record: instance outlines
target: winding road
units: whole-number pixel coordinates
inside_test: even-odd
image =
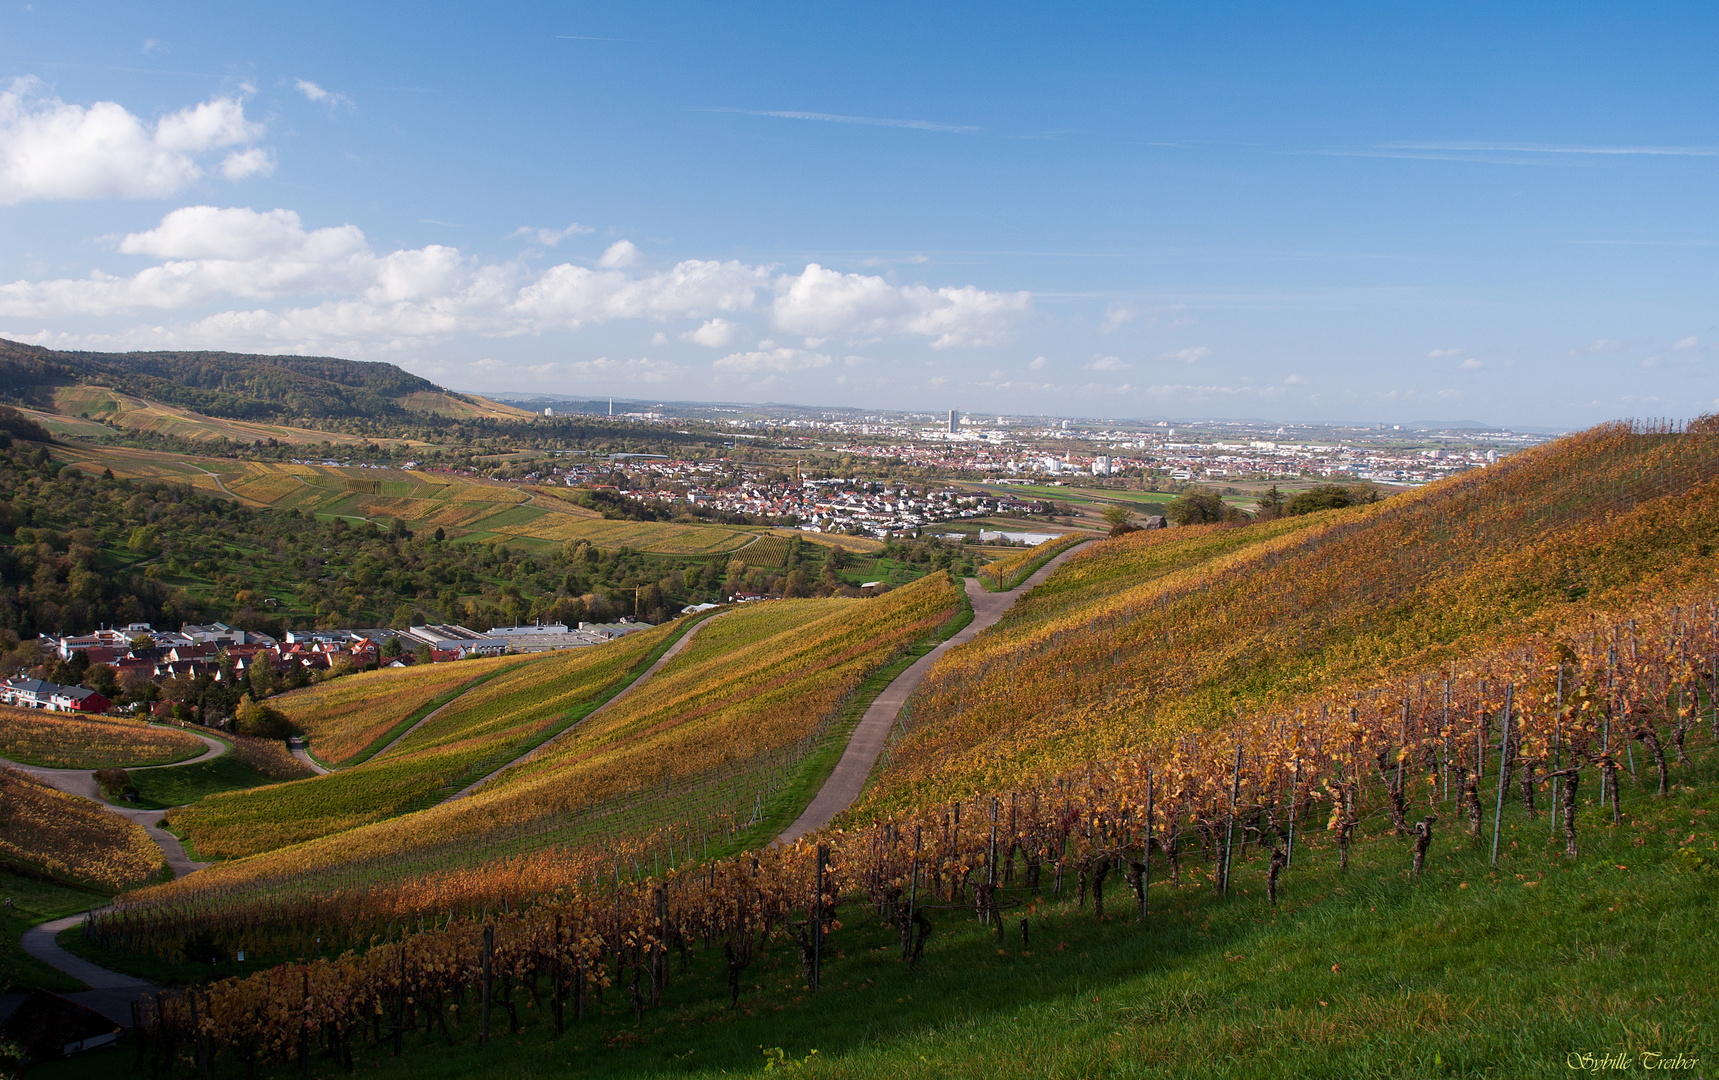
[[[824,827],[859,797],[905,703],[943,653],[969,641],[996,623],[1020,598],[1047,579],[1063,562],[1088,545],[1082,543],[1054,557],[1011,592],[987,593],[975,578],[964,584],[975,615],[971,623],[916,661],[881,691],[859,721],[837,765],[807,808],[777,839],[788,844]],[[150,983],[100,967],[63,949],[56,941],[58,934],[85,921],[87,914],[76,914],[37,925],[24,933],[20,944],[26,953],[85,983],[91,989],[64,995],[128,1026],[130,1005],[141,995],[158,989]],[[57,769],[26,765],[0,758],[0,765],[22,771],[62,791],[85,798],[140,825],[162,851],[176,878],[206,866],[189,858],[179,840],[159,827],[163,811],[122,808],[103,802],[93,770]],[[687,647],[696,634],[719,615],[694,624],[654,663],[590,716],[610,707],[647,682]],[[510,768],[537,758],[578,725],[571,727],[449,797],[448,802],[467,797]],[[192,732],[208,746],[203,754],[182,762],[145,768],[174,768],[209,760],[228,751],[227,743]],[[329,771],[300,748],[293,755],[321,774]],[[459,700],[458,696],[424,718],[414,730]]]
[[[1088,545],[1082,542],[1054,557],[1013,590],[1001,593],[986,592],[976,578],[966,580],[966,590],[975,614],[971,623],[911,665],[878,694],[857,725],[840,760],[806,810],[778,838],[779,843],[793,842],[824,827],[859,797],[905,703],[932,667],[945,652],[974,639],[978,634],[998,622],[1017,600],[1048,578],[1065,560]]]
[[[130,1006],[141,994],[158,989],[148,982],[105,969],[62,948],[56,940],[59,933],[84,921],[89,915],[80,913],[39,924],[26,931],[19,943],[26,953],[86,984],[91,989],[60,995],[86,1006],[127,1027],[130,1023]],[[61,769],[27,765],[0,757],[0,766],[22,772],[68,794],[86,798],[108,811],[136,822],[162,851],[175,879],[208,865],[190,860],[179,840],[159,826],[164,811],[114,806],[103,801],[93,770]],[[194,732],[188,732],[206,744],[205,751],[195,757],[170,764],[127,769],[132,772],[181,767],[217,758],[228,751],[228,743]]]

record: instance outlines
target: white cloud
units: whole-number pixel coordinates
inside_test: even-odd
[[[1032,308],[1029,292],[999,293],[968,286],[933,289],[923,285],[895,286],[879,276],[840,273],[812,263],[799,275],[782,275],[775,283],[774,317],[777,328],[809,338],[874,336],[893,333],[907,333],[931,338],[933,348],[999,344]]]
[[[332,92],[309,80],[297,79],[295,83],[296,89],[313,103],[326,104],[331,107],[345,106],[349,108],[354,106],[353,99],[342,93]]]
[[[39,199],[153,198],[172,196],[206,174],[198,158],[234,147],[248,147],[262,137],[264,128],[244,116],[242,98],[218,97],[159,118],[151,131],[142,120],[115,102],[99,102],[87,107],[66,103],[49,94],[38,79],[27,77],[14,80],[0,95],[0,205]],[[221,170],[231,180],[266,173],[273,167],[267,151],[248,149],[228,154]]]
[[[1699,338],[1693,334],[1678,341],[1671,346],[1672,350],[1685,351],[1699,347]]]
[[[1133,366],[1114,356],[1100,356],[1084,366],[1088,370],[1110,372],[1129,370]]]
[[[1028,363],[1027,367],[1031,370],[1042,370],[1049,366],[1051,362],[1049,358],[1041,355]]]
[[[712,348],[721,348],[732,344],[741,329],[739,325],[731,321],[718,317],[707,320],[696,330],[681,335],[682,339]]]
[[[1460,370],[1470,371],[1479,370],[1484,367],[1483,362],[1476,358],[1470,358],[1466,359],[1458,366]]]
[[[1293,374],[1285,377],[1284,382],[1289,385],[1307,385],[1309,380],[1297,374]]]
[[[1099,334],[1107,334],[1134,320],[1137,313],[1130,307],[1120,304],[1113,304],[1107,310],[1099,329]]]
[[[666,272],[635,278],[613,269],[594,270],[565,263],[548,269],[535,281],[521,289],[511,311],[547,324],[575,328],[585,323],[620,318],[672,318],[748,310],[754,305],[755,291],[768,283],[768,270],[735,262],[685,260]]]
[[[1596,355],[1620,352],[1626,347],[1623,342],[1612,339],[1598,339],[1588,346],[1571,350],[1568,355],[1574,357],[1585,355]]]
[[[829,355],[794,348],[781,347],[773,349],[734,353],[717,360],[712,365],[713,369],[721,374],[740,375],[777,375],[827,367],[833,362]]]
[[[1467,350],[1459,348],[1451,348],[1449,349],[1436,349],[1432,350],[1427,354],[1429,358],[1438,359],[1459,355]]]
[[[598,378],[626,383],[662,383],[685,372],[685,368],[671,362],[653,360],[647,357],[634,359],[612,360],[605,357],[600,357],[593,360],[576,362],[567,366],[577,375],[588,378]]]
[[[830,365],[830,357],[803,338],[792,349],[761,340],[751,351],[730,351],[755,331],[740,316],[757,308],[760,296],[775,292],[774,314],[791,329],[899,334],[928,338],[935,347],[992,340],[1030,308],[1027,295],[990,293],[971,287],[897,287],[878,278],[830,274],[813,265],[799,277],[736,261],[688,260],[655,272],[563,263],[539,270],[523,259],[499,262],[470,257],[448,244],[378,252],[354,224],[309,229],[295,211],[200,205],[171,210],[154,227],[110,239],[120,257],[149,259],[151,264],[123,275],[98,268],[84,277],[0,282],[0,317],[43,321],[76,316],[116,318],[171,311],[189,313],[174,324],[100,330],[102,346],[217,347],[349,352],[360,355],[464,335],[517,336],[578,329],[617,320],[698,321],[681,339],[730,352],[715,367],[722,374],[775,373]],[[813,284],[811,295],[793,296],[795,284]],[[666,346],[673,332],[652,339]]]
[[[1161,359],[1179,360],[1191,364],[1196,362],[1211,354],[1211,349],[1204,346],[1195,346],[1186,348],[1173,352],[1160,354]]]
[[[640,254],[636,246],[627,240],[621,240],[608,247],[600,258],[598,264],[602,268],[625,268],[635,265],[639,260]]]
[[[574,235],[592,233],[593,229],[575,222],[560,230],[522,226],[511,235],[533,240],[544,247],[555,247],[563,240]]]
[[[232,152],[223,160],[220,169],[225,178],[232,181],[237,181],[260,175],[264,176],[271,175],[275,166],[275,160],[272,152],[265,148],[254,147],[245,150]]]

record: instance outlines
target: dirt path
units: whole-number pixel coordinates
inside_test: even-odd
[[[91,989],[62,995],[93,1009],[125,1027],[130,1025],[130,1004],[142,994],[157,989],[148,982],[103,968],[71,953],[56,943],[58,934],[85,921],[89,914],[81,913],[39,924],[26,931],[19,942],[26,953],[85,983]],[[92,770],[58,769],[24,765],[0,757],[0,765],[21,771],[66,793],[89,799],[108,811],[137,823],[161,850],[175,879],[208,865],[191,860],[178,839],[159,827],[164,810],[131,809],[104,803]],[[176,768],[208,760],[226,753],[229,745],[214,738],[191,732],[208,746],[204,753],[185,761],[130,770]]]
[[[971,640],[998,621],[1019,598],[1044,581],[1070,556],[1088,546],[1082,543],[1054,557],[1014,590],[1004,593],[986,592],[976,579],[969,579],[965,586],[975,614],[971,623],[906,669],[879,694],[859,721],[839,762],[805,811],[778,838],[786,844],[822,828],[859,797],[906,701],[944,652]]]
[[[655,662],[611,699],[588,714],[579,723],[570,726],[533,749],[448,797],[443,803],[456,801],[472,794],[507,770],[535,759],[581,724],[621,701],[635,689],[646,682],[683,650],[698,632],[725,613],[719,613],[692,626]]]
[[[319,775],[328,775],[333,771],[322,765],[311,757],[307,749],[303,747],[296,747],[291,750],[292,755],[298,760]]]

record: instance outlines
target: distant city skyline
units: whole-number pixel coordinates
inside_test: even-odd
[[[290,351],[390,361],[457,390],[592,398],[767,401],[948,413],[1405,423],[1441,420],[1565,430],[1620,416],[1686,417],[1719,409],[1719,220],[1712,42],[1719,15],[1703,5],[1380,8],[1366,5],[1170,7],[548,5],[234,9],[207,4],[154,9],[75,3],[0,7],[0,335],[57,348]]]

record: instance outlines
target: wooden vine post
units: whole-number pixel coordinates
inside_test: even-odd
[[[486,923],[483,928],[481,959],[481,1004],[479,1042],[480,1047],[487,1046],[490,1022],[492,988],[492,965],[494,930],[493,924]]]
[[[812,922],[812,959],[810,985],[812,991],[818,990],[821,978],[821,948],[824,931],[824,912],[825,870],[829,851],[828,844],[820,843],[816,850]]]
[[[1222,873],[1219,891],[1221,895],[1227,895],[1230,876],[1233,843],[1234,823],[1239,801],[1239,775],[1242,761],[1243,747],[1238,739],[1229,805],[1229,812],[1227,821]]]
[[[1497,798],[1495,809],[1494,830],[1491,853],[1491,865],[1496,868],[1501,832],[1502,809],[1509,770],[1508,764],[1514,684],[1507,684],[1501,726],[1500,755],[1498,771]]]
[[[1146,921],[1148,914],[1148,893],[1150,881],[1150,870],[1151,852],[1154,834],[1154,775],[1152,769],[1148,767],[1145,815],[1145,837],[1142,850],[1139,897],[1139,917],[1142,922]]]

